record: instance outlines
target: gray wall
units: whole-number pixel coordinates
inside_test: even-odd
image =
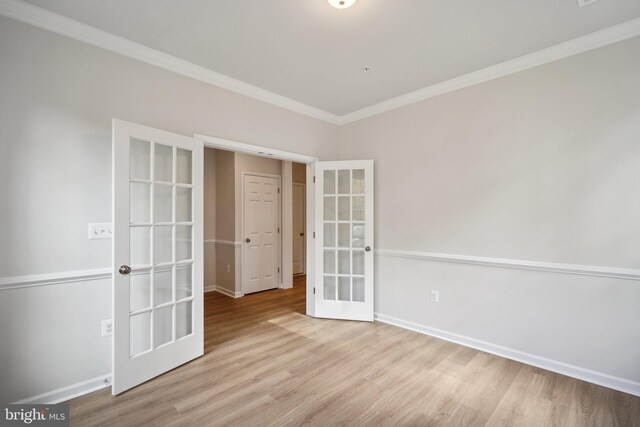
[[[87,223],[111,221],[111,119],[115,117],[186,135],[199,133],[332,159],[337,157],[337,128],[329,124],[208,85],[5,18],[0,16],[0,194],[0,277],[29,276],[36,274],[72,274],[76,271],[111,267],[111,240],[87,240]],[[109,318],[111,309],[110,279],[102,279],[24,289],[0,291],[0,311],[3,321],[0,330],[0,402],[14,401],[110,373],[110,338],[102,338],[100,320]]]
[[[342,159],[375,159],[376,172],[376,248],[637,269],[640,265],[640,37],[540,67],[424,101],[339,128]],[[640,282],[634,281],[437,262],[377,255],[376,313],[426,328],[431,328],[629,380],[640,390]],[[429,304],[429,289],[440,290],[440,304]]]

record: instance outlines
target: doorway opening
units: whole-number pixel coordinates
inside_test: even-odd
[[[291,289],[295,286],[306,287],[306,255],[307,251],[306,212],[306,164],[222,149],[206,147],[204,151],[204,292],[214,291],[232,298],[240,298],[251,294],[278,289]]]

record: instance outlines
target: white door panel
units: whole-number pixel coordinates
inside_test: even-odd
[[[243,228],[245,237],[244,246],[244,276],[243,290],[244,294],[277,288],[279,285],[279,254],[280,246],[279,221],[280,209],[278,187],[279,189],[279,178],[267,176],[244,174],[244,199]]]
[[[113,254],[114,263],[113,286],[113,394],[117,394],[187,362],[203,354],[203,219],[202,215],[203,193],[203,145],[201,141],[124,121],[113,120],[113,181],[114,225]]]
[[[373,252],[373,160],[357,161],[317,162],[315,166],[316,185],[315,190],[315,221],[316,225],[315,256],[315,313],[317,317],[373,321],[373,265],[374,261]]]

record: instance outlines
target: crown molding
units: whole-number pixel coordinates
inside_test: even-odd
[[[344,125],[431,98],[529,69],[622,41],[635,37],[640,35],[640,17],[636,19],[595,32],[551,47],[461,76],[417,90],[341,116],[338,125]]]
[[[0,0],[0,14],[13,19],[116,53],[249,97],[298,113],[339,126],[347,124],[431,98],[552,62],[635,37],[640,35],[640,17],[515,59],[514,59],[408,93],[341,116],[333,114],[216,72],[170,55],[25,2],[21,0]]]
[[[216,86],[243,95],[298,113],[333,124],[338,124],[339,116],[260,88],[159,51],[55,13],[19,0],[0,0],[0,14],[13,19],[116,53]]]

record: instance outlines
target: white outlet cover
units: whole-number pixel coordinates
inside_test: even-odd
[[[113,332],[113,323],[111,319],[107,319],[102,321],[102,337],[111,336]]]

